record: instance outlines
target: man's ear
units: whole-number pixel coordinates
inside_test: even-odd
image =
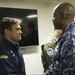
[[[67,17],[66,13],[65,15],[64,13],[62,16],[62,19],[66,19]]]
[[[5,35],[9,35],[10,31],[9,29],[5,29]]]
[[[67,19],[67,15],[65,14],[64,13],[61,17],[63,22]]]

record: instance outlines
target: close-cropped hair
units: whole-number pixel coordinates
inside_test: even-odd
[[[75,9],[73,5],[67,2],[66,3],[62,3],[60,4],[58,9],[59,9],[62,14],[66,14],[70,16],[73,15],[75,15]]]
[[[13,25],[16,24],[21,24],[22,22],[22,20],[20,19],[8,17],[3,17],[3,18],[0,24],[0,32],[3,36],[4,34],[4,30],[7,29],[11,30]]]

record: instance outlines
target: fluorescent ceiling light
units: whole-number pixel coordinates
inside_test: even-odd
[[[34,18],[38,16],[36,15],[31,15],[27,16],[27,18]]]

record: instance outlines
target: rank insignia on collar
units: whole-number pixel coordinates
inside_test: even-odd
[[[13,57],[15,56],[15,54],[12,50],[10,51]]]

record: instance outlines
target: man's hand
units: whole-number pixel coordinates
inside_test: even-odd
[[[57,38],[61,35],[63,31],[60,29],[55,29],[53,33],[56,38],[57,36]]]

